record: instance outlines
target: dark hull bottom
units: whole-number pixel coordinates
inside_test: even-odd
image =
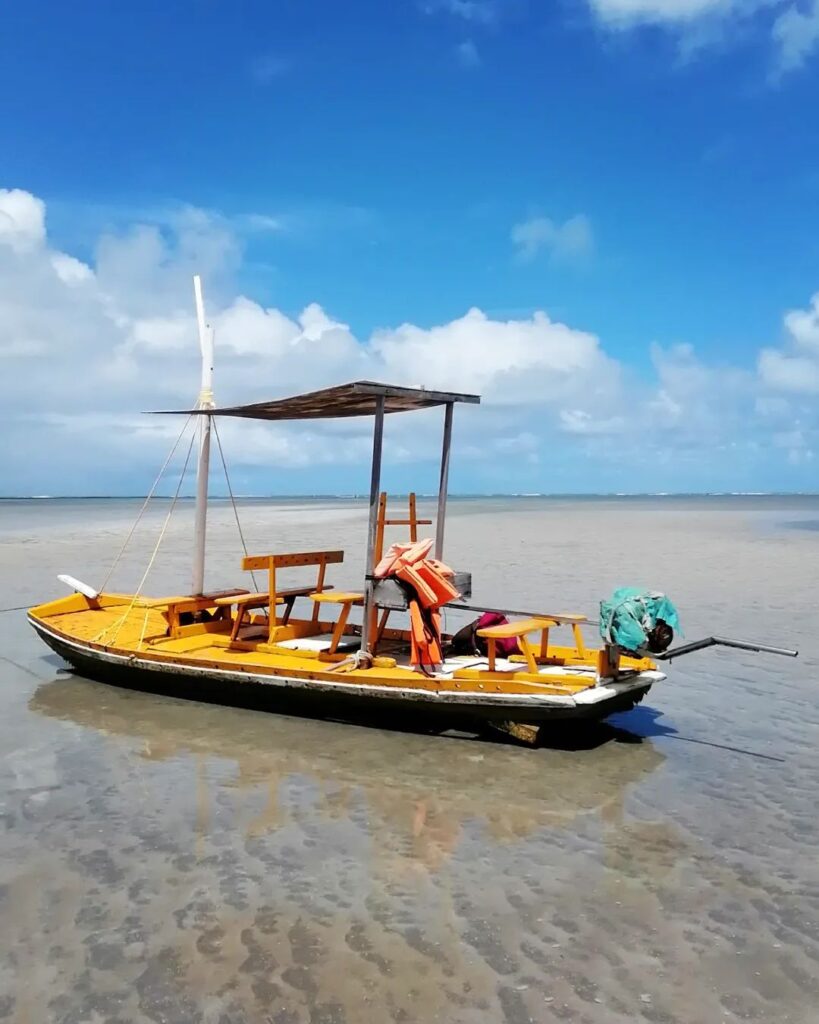
[[[193,677],[134,666],[113,665],[84,654],[64,644],[50,633],[41,632],[44,641],[81,676],[123,688],[210,703],[318,718],[349,721],[389,728],[417,728],[420,722],[435,723],[436,729],[483,722],[513,721],[541,725],[560,720],[599,721],[615,713],[631,710],[648,693],[649,685],[596,705],[544,709],[536,715],[484,704],[454,706],[430,702],[417,702],[399,698],[375,697],[356,692],[330,693],[326,691],[279,687],[249,680],[231,684],[217,677],[199,676]]]

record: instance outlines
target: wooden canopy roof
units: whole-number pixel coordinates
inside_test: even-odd
[[[419,388],[410,388],[365,381],[359,381],[286,398],[245,405],[233,406],[194,411],[195,413],[266,420],[291,420],[358,417],[375,414],[379,397],[384,397],[384,413],[406,412],[461,402],[475,404],[480,402],[479,395],[435,391]],[[188,413],[192,410],[175,410]]]

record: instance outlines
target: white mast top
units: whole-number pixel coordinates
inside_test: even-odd
[[[202,360],[200,393],[198,403],[198,408],[214,408],[214,397],[212,388],[213,380],[214,345],[213,331],[206,322],[200,275],[195,275],[193,279],[197,317],[199,341]]]
[[[210,446],[211,415],[201,416],[199,457],[197,471],[197,486],[192,583],[192,594],[197,595],[204,593],[205,549]],[[200,349],[202,360],[200,392],[197,403],[197,409],[209,410],[214,408],[213,379],[214,345],[213,331],[206,322],[200,277],[196,274],[193,278]]]

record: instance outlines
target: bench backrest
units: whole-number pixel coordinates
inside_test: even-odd
[[[276,569],[292,568],[317,565],[316,592],[323,591],[327,565],[343,562],[344,554],[342,550],[274,554],[255,556],[247,556],[243,559],[242,566],[244,571],[267,570],[269,578],[268,589],[270,595],[271,623],[275,614],[276,584]]]

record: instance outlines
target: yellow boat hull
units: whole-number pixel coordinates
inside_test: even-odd
[[[352,717],[362,714],[437,714],[454,719],[471,718],[539,723],[552,719],[599,718],[634,706],[662,676],[648,660],[631,659],[616,678],[601,680],[596,675],[591,654],[582,659],[568,649],[555,648],[564,664],[545,666],[534,677],[525,665],[506,664],[504,671],[488,672],[485,660],[450,664],[440,673],[430,677],[388,658],[378,658],[372,668],[358,668],[342,655],[329,658],[316,651],[288,649],[269,642],[229,642],[227,623],[203,622],[182,627],[174,637],[168,634],[167,607],[174,599],[134,599],[128,595],[101,595],[95,601],[76,594],[32,609],[28,620],[44,641],[80,674],[122,686],[232,704],[260,703],[283,712]],[[333,624],[294,621],[287,630],[294,635],[327,628]]]

